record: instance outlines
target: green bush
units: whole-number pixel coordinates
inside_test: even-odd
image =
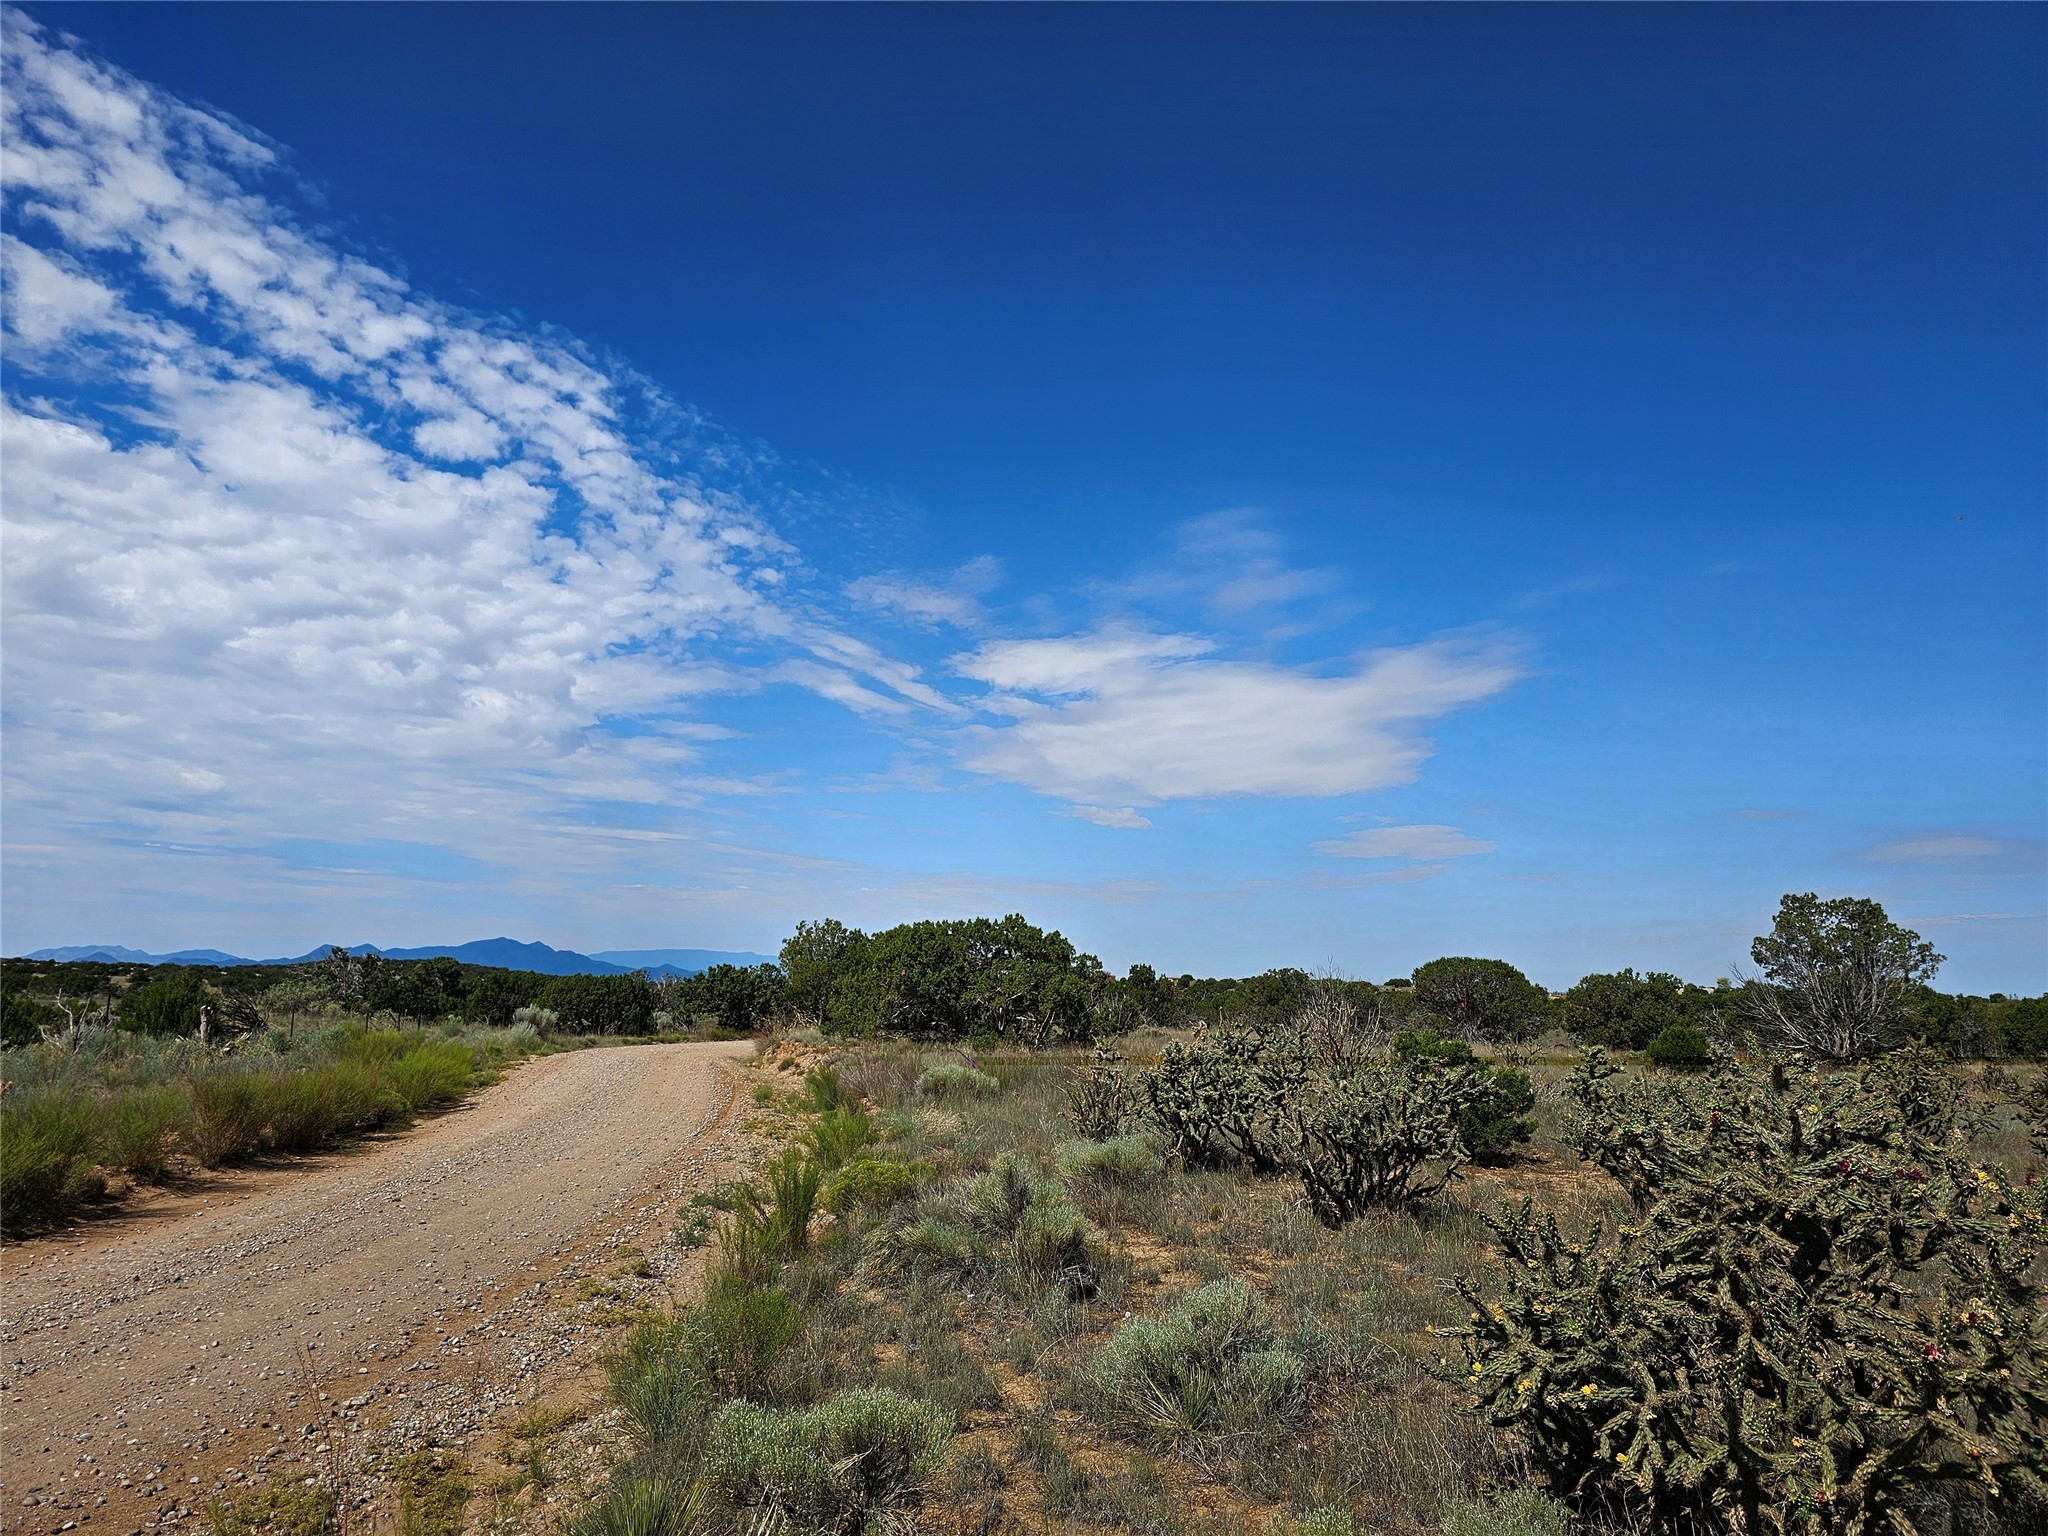
[[[1306,1513],[1293,1520],[1276,1523],[1273,1529],[1276,1536],[1360,1536],[1360,1529],[1354,1516],[1346,1509],[1331,1507]]]
[[[1137,1133],[1106,1140],[1079,1140],[1062,1142],[1054,1150],[1054,1165],[1061,1177],[1074,1181],[1089,1180],[1102,1183],[1129,1182],[1163,1174],[1165,1166],[1155,1137],[1147,1133]]]
[[[400,1094],[375,1070],[356,1062],[336,1061],[301,1070],[284,1072],[264,1080],[257,1114],[265,1128],[267,1143],[281,1152],[313,1151],[340,1138],[404,1118],[407,1106]]]
[[[613,1483],[602,1501],[578,1517],[569,1527],[570,1536],[701,1536],[705,1530],[702,1493],[694,1486],[683,1490],[662,1479],[626,1476]]]
[[[1440,1520],[1441,1536],[1569,1536],[1575,1525],[1566,1509],[1550,1496],[1536,1489],[1513,1489],[1482,1499],[1455,1498],[1446,1502]]]
[[[8,1231],[27,1230],[53,1223],[99,1190],[90,1154],[94,1143],[94,1108],[84,1093],[59,1088],[41,1091],[10,1091],[0,1099],[0,1217]]]
[[[1392,1054],[1397,1061],[1453,1067],[1472,1067],[1478,1072],[1478,1090],[1473,1102],[1456,1116],[1459,1134],[1473,1163],[1495,1166],[1511,1161],[1517,1148],[1531,1140],[1535,1125],[1527,1116],[1535,1104],[1534,1088],[1526,1072],[1507,1066],[1478,1066],[1471,1045],[1433,1030],[1403,1031],[1392,1040]]]
[[[180,1082],[115,1089],[102,1100],[99,1108],[102,1161],[141,1180],[159,1180],[167,1170],[175,1143],[188,1132],[193,1112],[188,1090]]]
[[[1646,1053],[1650,1061],[1661,1069],[1690,1070],[1711,1066],[1716,1059],[1705,1034],[1693,1025],[1673,1024],[1665,1027],[1647,1046]]]
[[[1915,1530],[1915,1513],[1946,1500],[1961,1530],[1978,1514],[2048,1499],[2048,1308],[2040,1276],[2041,1192],[1970,1158],[1965,1100],[1939,1062],[1909,1054],[1839,1073],[1745,1068],[1647,1084],[1623,1081],[1597,1048],[1574,1080],[1582,1152],[1621,1179],[1642,1215],[1607,1241],[1598,1230],[1573,1241],[1527,1203],[1490,1221],[1501,1248],[1498,1282],[1460,1284],[1473,1310],[1467,1338],[1467,1382],[1485,1416],[1520,1439],[1555,1490],[1608,1505],[1656,1528],[1692,1520],[1705,1532],[1830,1536]]]
[[[837,1169],[825,1182],[820,1198],[823,1208],[835,1215],[845,1216],[857,1209],[882,1210],[914,1194],[924,1170],[922,1166],[868,1157],[857,1157]]]
[[[196,1035],[200,1021],[200,1010],[208,1001],[205,987],[196,971],[175,967],[162,968],[154,979],[133,988],[122,997],[118,1012],[124,1027],[149,1035]]]
[[[858,1097],[843,1085],[836,1068],[826,1065],[809,1069],[803,1077],[800,1101],[805,1108],[820,1115],[836,1110],[858,1108]]]
[[[1163,1316],[1130,1318],[1096,1351],[1087,1368],[1086,1381],[1116,1422],[1142,1433],[1180,1440],[1251,1432],[1288,1422],[1301,1412],[1306,1366],[1300,1355],[1279,1346],[1268,1313],[1250,1284],[1234,1276],[1210,1283],[1178,1300]]]
[[[247,1158],[260,1149],[263,1140],[267,1079],[257,1073],[230,1070],[197,1076],[191,1082],[192,1105],[191,1150],[199,1162],[210,1168]]]
[[[620,1405],[640,1447],[665,1465],[683,1461],[693,1451],[709,1411],[736,1397],[770,1397],[774,1370],[807,1325],[804,1310],[778,1285],[750,1285],[729,1277],[708,1287],[704,1300],[676,1317],[641,1322],[622,1349],[606,1362],[613,1396]]]
[[[994,1253],[1000,1268],[1021,1281],[1034,1284],[1057,1281],[1072,1300],[1094,1294],[1099,1282],[1097,1259],[1099,1235],[1059,1183],[1041,1179],[1027,1163],[1004,1153],[968,1187],[966,1206],[982,1252]]]
[[[962,1063],[939,1063],[924,1069],[917,1081],[917,1091],[921,1096],[942,1098],[992,1095],[1000,1091],[1000,1082],[994,1076]]]
[[[409,1043],[410,1048],[394,1056],[385,1068],[392,1084],[409,1108],[415,1111],[451,1101],[463,1095],[475,1081],[475,1060],[469,1050],[453,1041],[419,1040]]]
[[[878,1139],[878,1133],[871,1117],[863,1109],[852,1107],[827,1109],[804,1131],[802,1139],[811,1156],[824,1171],[830,1172],[855,1158]]]
[[[722,1502],[737,1509],[757,1508],[781,1512],[803,1529],[859,1531],[868,1519],[906,1503],[943,1458],[953,1427],[941,1409],[879,1387],[844,1390],[812,1408],[779,1411],[746,1401],[729,1402],[710,1422],[703,1464],[704,1485]]]

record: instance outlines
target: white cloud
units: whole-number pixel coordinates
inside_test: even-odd
[[[993,643],[953,659],[954,670],[992,686],[982,708],[1008,723],[970,729],[964,761],[976,771],[1080,804],[1148,805],[1170,800],[1230,795],[1331,796],[1385,788],[1411,780],[1432,749],[1419,730],[1424,723],[1499,692],[1523,674],[1511,652],[1499,645],[1427,644],[1372,653],[1334,675],[1262,662],[1216,659],[1212,641],[1184,634],[1156,634],[1115,626],[1064,638]]]
[[[156,842],[249,844],[315,829],[395,837],[418,831],[523,844],[578,835],[563,807],[577,801],[674,807],[729,783],[700,772],[705,696],[787,681],[872,716],[950,706],[909,667],[828,625],[790,593],[791,550],[756,515],[703,483],[661,427],[679,413],[643,381],[555,339],[447,308],[299,224],[272,150],[245,132],[76,52],[67,42],[11,10],[5,24],[6,400],[1,409],[9,846],[62,860],[118,835]]]
[[[992,556],[978,556],[939,581],[931,581],[895,572],[859,578],[845,586],[846,595],[860,604],[911,623],[929,626],[973,627],[983,621],[985,615],[981,599],[1001,582],[1002,564]]]
[[[1368,859],[1397,859],[1427,861],[1482,855],[1495,851],[1495,842],[1475,838],[1456,828],[1441,824],[1419,824],[1364,829],[1348,833],[1344,837],[1312,844],[1315,851],[1333,857]]]
[[[1866,857],[1873,862],[1919,864],[1979,864],[1991,861],[2003,863],[2023,863],[2039,861],[2041,850],[2038,844],[1969,832],[1936,832],[1890,840],[1868,849]]]
[[[1152,822],[1132,808],[1104,807],[1085,805],[1073,805],[1067,809],[1066,814],[1106,828],[1132,830],[1151,828]]]

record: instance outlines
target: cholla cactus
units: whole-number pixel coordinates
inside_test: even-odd
[[[1310,1058],[1298,1033],[1252,1024],[1220,1027],[1212,1037],[1192,1046],[1176,1043],[1165,1048],[1158,1067],[1143,1076],[1138,1085],[1146,1116],[1165,1137],[1169,1152],[1188,1166],[1243,1166],[1262,1173],[1283,1172],[1287,1161],[1280,1140],[1280,1114],[1298,1099],[1310,1073]]]
[[[1373,1209],[1406,1205],[1436,1194],[1456,1177],[1469,1156],[1459,1125],[1460,1117],[1481,1099],[1487,1085],[1470,1067],[1392,1061],[1369,1064],[1347,1074],[1318,1076],[1288,1104],[1278,1139],[1289,1165],[1300,1177],[1314,1215],[1332,1229]]]
[[[1089,1071],[1066,1090],[1068,1119],[1080,1136],[1097,1141],[1111,1140],[1131,1130],[1137,1121],[1138,1097],[1121,1054],[1107,1047],[1097,1047]]]
[[[1465,1376],[1485,1416],[1520,1435],[1557,1486],[1667,1522],[1750,1536],[1913,1536],[1908,1512],[1938,1491],[2005,1509],[2048,1497],[2048,1333],[2037,1261],[2044,1216],[2037,1193],[1970,1159],[1959,1097],[1912,1059],[1830,1076],[1784,1069],[1733,1069],[1679,1088],[1625,1084],[1596,1056],[1577,1078],[1583,1147],[1628,1186],[1642,1215],[1605,1241],[1599,1229],[1574,1242],[1528,1204],[1491,1222],[1502,1248],[1504,1287],[1460,1283],[1471,1309]]]

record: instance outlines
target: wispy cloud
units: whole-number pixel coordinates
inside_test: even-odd
[[[1075,805],[1067,808],[1066,814],[1106,828],[1131,830],[1152,828],[1153,823],[1134,809],[1126,807],[1114,808],[1086,805]]]
[[[1341,586],[1339,573],[1329,568],[1304,566],[1290,559],[1285,541],[1255,508],[1235,508],[1187,519],[1175,527],[1162,554],[1112,590],[1120,599],[1144,608],[1177,607],[1200,613],[1207,621],[1226,626],[1250,626],[1266,641],[1300,634],[1312,627],[1291,611],[1312,600],[1330,598]]]
[[[1316,842],[1313,846],[1315,852],[1334,857],[1365,859],[1397,859],[1413,861],[1435,861],[1493,853],[1497,845],[1491,841],[1475,838],[1452,826],[1437,823],[1360,829],[1337,839]]]
[[[981,708],[1005,723],[969,728],[963,760],[970,769],[1082,805],[1143,806],[1172,800],[1237,795],[1331,797],[1407,783],[1432,750],[1421,727],[1453,710],[1491,697],[1523,675],[1521,666],[1507,645],[1434,643],[1374,652],[1330,672],[1215,656],[1218,643],[1197,635],[1155,633],[1114,624],[1087,633],[1047,639],[992,642],[952,660],[955,671],[990,686]]]
[[[1002,581],[1002,564],[992,556],[979,556],[939,579],[921,578],[896,572],[861,577],[847,584],[846,595],[863,606],[913,624],[930,627],[945,626],[972,628],[986,619],[982,599]]]
[[[736,451],[700,452],[702,426],[638,377],[558,336],[449,308],[303,222],[297,188],[271,145],[90,58],[18,12],[6,14],[5,317],[4,506],[10,840],[58,849],[109,830],[188,842],[313,831],[545,841],[577,802],[674,809],[731,784],[703,764],[709,698],[786,682],[874,717],[953,707],[911,668],[835,627],[794,591],[802,562],[770,525],[715,482]]]
[[[1867,850],[1864,857],[1871,863],[1964,866],[2039,864],[2045,852],[2039,842],[1964,831],[1938,831],[1884,841]]]

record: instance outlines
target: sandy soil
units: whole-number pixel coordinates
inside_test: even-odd
[[[653,1286],[678,1264],[664,1240],[686,1196],[729,1168],[736,1115],[732,1063],[752,1054],[746,1043],[595,1049],[530,1060],[450,1114],[346,1153],[222,1177],[201,1189],[138,1204],[130,1214],[9,1247],[0,1270],[0,1531],[133,1531],[202,1527],[209,1502],[260,1482],[345,1474],[351,1503],[373,1509],[377,1460],[431,1443],[461,1446],[487,1423],[589,1371],[607,1330],[588,1314],[623,1267]]]

